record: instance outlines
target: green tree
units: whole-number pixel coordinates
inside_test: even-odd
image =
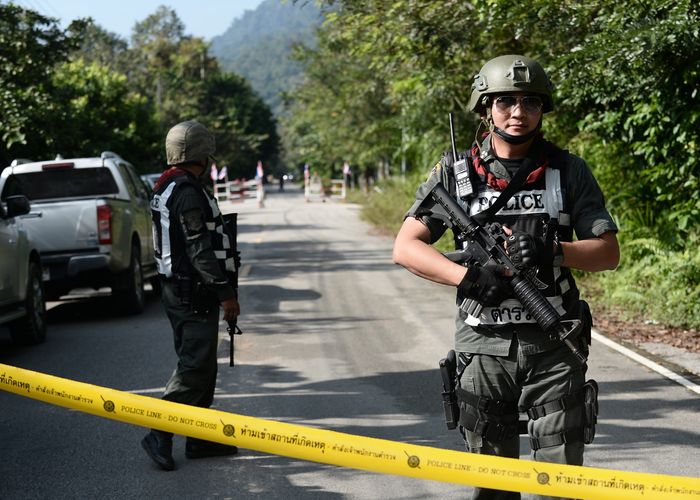
[[[217,143],[217,155],[228,167],[230,178],[239,177],[252,178],[255,173],[255,166],[259,159],[269,166],[277,167],[279,140],[276,130],[276,123],[270,109],[252,89],[247,81],[240,76],[230,73],[220,73],[207,80],[206,88],[200,104],[199,117],[214,130]]]
[[[626,219],[630,221],[651,207],[657,215],[651,222],[655,231],[665,234],[668,227],[676,228],[675,235],[686,235],[700,223],[700,113],[700,99],[698,95],[700,56],[700,20],[697,3],[686,1],[610,3],[609,9],[591,16],[588,38],[555,61],[560,79],[560,94],[563,106],[578,118],[580,149],[603,144],[604,148],[598,147],[592,159],[601,171]]]
[[[162,6],[143,21],[136,23],[132,37],[131,61],[138,61],[138,68],[132,71],[132,84],[148,97],[154,106],[162,135],[173,124],[186,119],[196,118],[211,127],[217,138],[217,155],[223,163],[229,163],[230,176],[252,176],[257,160],[262,160],[269,166],[275,166],[278,158],[279,140],[275,129],[276,123],[268,107],[243,78],[231,73],[222,72],[216,60],[208,54],[208,46],[201,38],[185,35],[183,24],[172,9]]]
[[[0,4],[0,161],[3,167],[8,164],[13,157],[22,157],[33,156],[34,151],[32,141],[37,135],[38,124],[42,123],[52,106],[51,95],[52,89],[50,76],[56,63],[66,60],[71,50],[78,46],[81,32],[85,25],[83,20],[74,21],[66,31],[61,30],[55,20],[12,4]]]
[[[166,82],[170,80],[170,66],[173,58],[177,53],[184,36],[184,25],[174,10],[168,7],[161,5],[154,13],[148,16],[142,21],[136,23],[133,29],[131,38],[133,59],[134,64],[132,76],[133,82],[139,89],[152,100],[163,128],[174,121],[167,111],[178,107],[172,104],[172,97],[166,88]]]
[[[617,216],[632,221],[653,206],[657,214],[654,231],[663,231],[671,222],[684,232],[696,227],[700,217],[698,142],[698,58],[700,43],[698,5],[688,0],[655,2],[564,2],[553,0],[515,3],[505,0],[456,2],[397,0],[357,0],[334,2],[338,10],[329,15],[318,36],[318,47],[304,58],[306,82],[290,95],[292,115],[285,128],[290,134],[287,144],[308,157],[330,158],[330,139],[344,138],[333,146],[334,151],[350,150],[375,156],[375,162],[387,157],[394,162],[405,156],[409,164],[425,170],[441,151],[449,148],[446,112],[456,111],[458,145],[464,149],[472,140],[478,123],[467,108],[472,77],[486,60],[503,53],[523,53],[542,61],[555,85],[555,112],[545,118],[544,129],[549,138],[581,154],[596,170]],[[329,131],[329,117],[360,115],[365,106],[381,114],[364,114],[362,120],[333,119],[335,130]],[[375,147],[374,138],[382,136],[389,153]],[[380,108],[369,89],[382,89]],[[398,128],[401,140],[393,135]]]
[[[153,118],[153,110],[147,101],[129,88],[126,77],[115,69],[123,59],[126,49],[123,41],[101,29],[89,20],[74,21],[66,31],[62,31],[55,20],[10,4],[0,6],[3,15],[0,30],[2,41],[1,87],[4,97],[0,106],[4,107],[2,127],[3,137],[0,153],[4,167],[14,157],[38,159],[53,158],[57,153],[66,156],[82,156],[95,155],[104,150],[116,150],[138,165],[149,167],[156,155],[157,128]],[[79,55],[85,54],[87,61]]]
[[[350,161],[364,171],[389,164],[401,142],[401,133],[396,120],[397,112],[388,96],[388,89],[384,81],[370,70],[367,59],[349,53],[350,43],[342,32],[324,28],[318,35],[318,48],[314,50],[301,48],[297,49],[296,57],[301,60],[305,68],[304,81],[288,96],[289,116],[284,122],[287,157],[288,163],[299,165],[310,163],[325,175],[338,175],[344,161]]]
[[[88,63],[80,59],[57,66],[54,74],[52,99],[59,104],[43,124],[42,136],[45,140],[47,149],[68,157],[93,155],[105,150],[112,150],[122,155],[145,172],[151,167],[160,149],[160,139],[152,108],[144,97],[129,91],[126,75],[112,71],[96,62]]]
[[[208,45],[201,39],[184,35],[184,26],[172,9],[162,7],[134,27],[133,47],[129,47],[125,41],[88,20],[73,23],[67,32],[59,29],[54,20],[10,4],[0,6],[0,88],[3,98],[0,104],[2,142],[0,146],[0,158],[6,166],[12,157],[47,158],[60,154],[65,157],[95,155],[104,150],[112,150],[123,155],[143,171],[156,170],[165,163],[162,144],[165,133],[170,126],[185,119],[198,118],[211,126],[217,135],[220,155],[224,161],[233,161],[240,174],[249,176],[258,158],[273,165],[278,157],[279,142],[270,110],[241,77],[221,72],[216,61],[207,54]]]
[[[130,54],[128,42],[117,34],[110,32],[90,20],[84,31],[80,47],[70,56],[73,58],[78,58],[90,63],[94,62],[108,68],[113,71],[117,71],[124,74],[128,74],[131,70],[130,59]]]

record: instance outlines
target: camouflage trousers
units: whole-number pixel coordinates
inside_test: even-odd
[[[462,389],[478,396],[517,403],[519,411],[525,411],[529,408],[562,398],[580,391],[585,381],[585,371],[565,346],[536,354],[523,355],[518,346],[517,340],[513,339],[509,356],[502,357],[480,354],[467,354],[467,363],[460,381]],[[584,419],[582,407],[575,407],[569,410],[558,411],[528,422],[528,435],[536,438],[582,427]],[[514,458],[518,458],[520,451],[520,437],[517,433],[498,442],[489,441],[476,433],[464,430],[468,452]],[[568,442],[564,444],[532,450],[532,459],[536,461],[576,465],[583,465],[584,442]],[[472,498],[480,500],[491,499],[520,499],[520,493],[476,488]]]

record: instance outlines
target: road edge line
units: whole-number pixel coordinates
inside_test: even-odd
[[[622,345],[601,334],[593,328],[592,333],[592,338],[599,342],[616,351],[639,363],[695,393],[700,395],[700,385],[696,384],[684,377],[661,365]]]

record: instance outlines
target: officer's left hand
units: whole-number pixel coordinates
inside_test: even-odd
[[[539,239],[534,237],[527,233],[518,231],[514,231],[508,238],[506,242],[506,250],[513,263],[517,267],[521,269],[533,267],[541,263],[544,256],[544,243]]]
[[[221,303],[223,311],[223,318],[225,322],[234,321],[240,314],[240,307],[238,302],[236,298],[232,298],[227,300],[226,300]]]

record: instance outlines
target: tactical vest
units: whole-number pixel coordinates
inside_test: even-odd
[[[572,241],[573,234],[569,210],[567,206],[564,176],[567,153],[559,150],[561,154],[551,159],[543,179],[531,186],[524,187],[513,195],[507,203],[490,220],[506,225],[515,231],[526,232],[537,238],[544,238],[548,230],[555,232],[559,241]],[[533,281],[559,313],[563,315],[575,309],[579,296],[573,277],[568,268],[550,266],[546,268],[538,268]],[[516,298],[508,298],[496,307],[484,307],[479,317],[467,316],[466,323],[471,326],[487,325],[493,327],[516,324],[537,323]],[[475,215],[485,210],[494,203],[501,193],[481,181],[474,183],[475,193],[466,200],[456,197],[458,202],[468,214]]]
[[[223,272],[235,272],[234,253],[229,236],[225,230],[221,214],[215,199],[210,196],[196,181],[192,176],[183,170],[179,170],[161,185],[157,185],[151,203],[151,208],[153,223],[153,234],[155,257],[159,274],[171,279],[172,275],[187,276],[192,276],[196,273],[186,253],[186,244],[184,235],[179,221],[173,219],[171,208],[173,200],[179,187],[186,184],[194,186],[201,195],[206,207],[204,215],[207,230],[209,231],[215,255]]]

